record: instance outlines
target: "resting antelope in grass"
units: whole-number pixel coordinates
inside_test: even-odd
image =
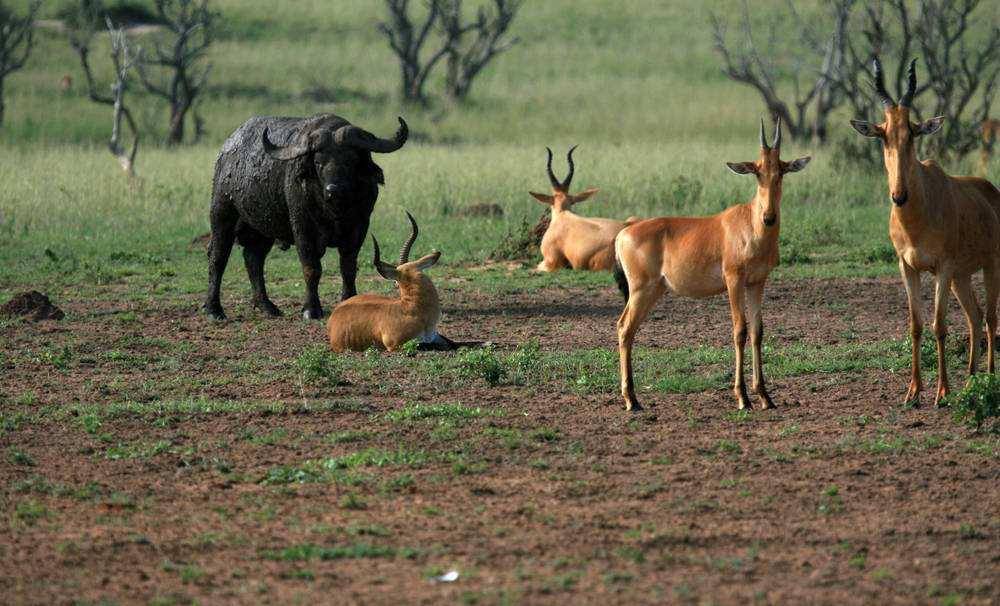
[[[614,238],[623,227],[639,219],[632,217],[624,222],[600,218],[584,218],[569,210],[573,205],[588,199],[600,190],[592,188],[573,195],[568,192],[574,174],[573,147],[567,153],[568,173],[564,181],[560,182],[552,172],[552,151],[548,148],[547,172],[552,188],[552,195],[529,192],[538,201],[551,206],[551,220],[539,246],[544,259],[538,265],[536,270],[550,272],[567,266],[577,270],[611,270],[614,265]]]
[[[912,343],[911,378],[905,401],[917,403],[922,386],[920,367],[920,344],[923,324],[919,297],[921,272],[928,271],[936,276],[934,303],[934,332],[937,343],[938,382],[935,402],[939,405],[949,390],[945,360],[946,315],[949,286],[957,298],[967,318],[970,333],[968,369],[970,374],[975,372],[978,360],[978,344],[981,334],[982,315],[971,287],[971,275],[982,269],[986,288],[987,364],[989,372],[994,372],[994,340],[997,298],[1000,293],[1000,218],[1000,192],[987,180],[974,177],[951,177],[932,160],[917,161],[915,146],[916,138],[936,132],[942,124],[944,117],[936,117],[920,123],[910,122],[910,109],[916,87],[915,58],[910,64],[907,90],[897,105],[886,91],[880,62],[874,59],[874,77],[876,90],[885,108],[885,121],[880,125],[852,119],[851,124],[861,135],[881,139],[892,204],[889,223],[889,235],[897,254],[909,305],[909,320]]]
[[[780,160],[781,124],[777,122],[772,146],[767,144],[761,119],[760,156],[756,162],[726,163],[735,174],[753,174],[757,181],[756,193],[749,203],[734,206],[710,217],[662,217],[641,221],[623,229],[615,240],[616,264],[615,277],[627,301],[617,325],[620,357],[621,389],[627,411],[642,409],[635,395],[632,364],[632,349],[636,332],[654,305],[668,289],[676,295],[700,298],[727,292],[730,303],[735,351],[735,393],[740,410],[751,407],[744,384],[743,355],[748,333],[744,307],[748,305],[753,368],[753,390],[759,397],[763,409],[774,406],[765,388],[761,358],[762,323],[761,310],[764,282],[779,260],[778,245],[782,180],[785,174],[802,170],[810,160],[808,156],[789,163]]]
[[[368,294],[355,295],[339,304],[329,316],[327,328],[331,348],[336,351],[363,351],[371,347],[394,351],[410,340],[418,339],[423,349],[454,349],[454,343],[436,331],[441,314],[439,298],[433,282],[422,272],[438,262],[441,252],[435,251],[414,261],[409,261],[410,250],[418,235],[418,225],[407,211],[407,216],[411,224],[411,233],[401,250],[398,263],[394,265],[381,261],[378,241],[372,236],[374,251],[374,268],[384,279],[397,281],[400,292],[399,298]]]

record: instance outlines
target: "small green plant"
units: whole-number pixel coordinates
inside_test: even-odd
[[[404,355],[408,357],[414,357],[419,350],[420,342],[416,339],[411,339],[403,344],[400,348],[400,352]]]
[[[367,503],[355,493],[349,493],[339,500],[339,506],[344,509],[353,510],[363,510],[367,508]]]
[[[970,377],[968,382],[963,389],[950,395],[947,399],[953,410],[953,418],[955,422],[978,431],[985,430],[995,432],[1000,431],[1000,376],[989,373],[980,373]]]
[[[7,460],[13,465],[28,466],[35,466],[35,461],[30,455],[22,451],[12,448],[8,450]]]
[[[502,383],[508,376],[508,369],[496,352],[492,344],[480,348],[468,350],[459,357],[459,367],[461,376],[465,377],[480,378],[491,386],[496,386]]]
[[[325,346],[318,345],[309,347],[299,354],[296,360],[296,365],[300,373],[302,383],[315,386],[335,386],[339,384],[342,378],[339,364],[337,359],[331,351]]]

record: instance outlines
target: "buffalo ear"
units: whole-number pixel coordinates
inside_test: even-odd
[[[726,162],[726,164],[731,171],[735,174],[756,174],[757,171],[756,166],[753,162]]]
[[[278,146],[271,142],[269,135],[269,130],[266,126],[261,135],[262,146],[265,152],[273,158],[286,161],[295,159],[304,155],[332,145],[333,137],[329,130],[310,131],[307,135],[297,137],[295,142],[284,146]]]
[[[383,170],[375,163],[369,159],[369,168],[374,178],[379,185],[385,185],[385,179]]]

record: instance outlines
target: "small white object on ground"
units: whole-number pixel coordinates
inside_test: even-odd
[[[456,570],[451,570],[439,576],[434,577],[432,580],[436,582],[452,582],[456,581],[459,577],[459,572]]]

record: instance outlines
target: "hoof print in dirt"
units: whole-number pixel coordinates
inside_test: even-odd
[[[34,321],[49,320],[62,320],[65,315],[63,311],[53,304],[47,296],[37,291],[32,290],[18,294],[0,309],[0,316],[21,317]]]

